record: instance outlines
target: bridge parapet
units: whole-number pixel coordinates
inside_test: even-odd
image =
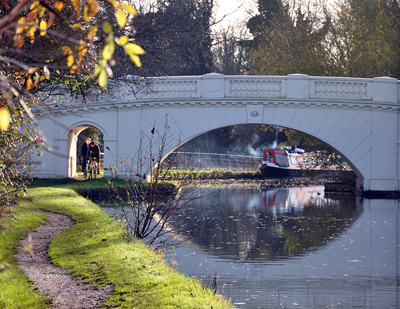
[[[110,103],[144,103],[149,101],[156,102],[172,99],[180,100],[207,99],[237,99],[244,98],[249,99],[253,98],[272,99],[300,99],[336,101],[357,101],[383,103],[391,104],[400,102],[400,81],[396,79],[387,77],[365,78],[325,77],[318,77],[301,74],[293,74],[286,76],[227,76],[215,73],[198,76],[156,77],[144,79],[132,77],[132,83],[120,84],[121,83],[110,84],[111,90],[105,94],[95,94],[88,96],[90,101],[85,103],[80,100],[64,94],[69,92],[61,88],[57,97],[58,102],[68,102],[68,106],[95,103],[105,104]]]
[[[286,76],[227,76],[220,74],[213,73],[200,76],[190,76],[155,78],[150,83],[148,88],[137,97],[142,100],[160,98],[238,98],[244,97],[249,98],[271,98],[306,99],[351,100],[371,101],[393,103],[400,102],[400,81],[396,79],[387,77],[365,78],[325,77],[317,77],[300,74],[293,74]]]
[[[286,76],[261,76],[225,77],[227,81],[226,86],[226,97],[256,97],[306,99],[330,99],[353,100],[372,100],[373,94],[372,88],[374,80],[370,79],[331,77],[311,77],[301,74],[294,74]]]
[[[362,79],[356,80],[357,79],[335,78],[318,78],[310,78],[310,98],[315,99],[324,98],[335,99],[358,100],[372,100],[373,96],[373,80],[372,82],[366,79]]]

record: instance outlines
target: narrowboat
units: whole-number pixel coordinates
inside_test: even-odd
[[[271,149],[264,149],[263,159],[260,165],[260,171],[262,178],[289,177],[303,177],[303,172],[298,161],[299,155],[298,153],[289,153],[285,150]]]

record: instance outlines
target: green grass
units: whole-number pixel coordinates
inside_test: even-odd
[[[53,179],[45,178],[47,179],[39,178],[34,178],[30,185],[31,188],[46,187],[55,187],[70,188],[74,189],[79,188],[98,188],[107,186],[109,179],[105,178],[98,178],[94,179],[84,180],[77,181],[69,178],[57,179]],[[122,179],[113,179],[116,185],[125,185],[125,181]]]
[[[69,188],[74,190],[85,189],[101,188],[110,187],[109,182],[112,181],[114,187],[123,187],[127,185],[127,181],[123,179],[112,178],[114,179],[105,178],[101,178],[77,181],[69,178],[57,179],[50,179],[34,178],[30,185],[31,188],[47,187],[64,188]],[[135,182],[138,186],[142,185],[144,186],[147,184],[143,182]],[[172,183],[167,181],[163,181],[166,183],[170,183],[172,186]]]
[[[80,170],[82,169],[79,169],[79,172],[77,169],[76,174],[78,175],[76,175],[78,179],[80,179],[84,180],[84,176],[82,174]],[[96,178],[103,178],[104,176],[104,169],[100,169],[100,174],[98,174]]]
[[[139,241],[128,237],[120,224],[109,216],[95,204],[83,198],[71,189],[51,187],[28,189],[28,197],[33,200],[21,200],[15,210],[15,214],[6,219],[8,228],[0,233],[1,238],[6,233],[6,245],[1,240],[0,251],[6,258],[5,260],[11,267],[0,275],[0,301],[11,303],[16,307],[27,307],[24,301],[28,300],[32,303],[38,303],[30,308],[45,308],[46,299],[35,294],[29,287],[29,280],[21,274],[15,265],[15,258],[10,256],[18,241],[28,229],[33,228],[44,222],[45,216],[34,211],[34,209],[42,209],[65,214],[71,217],[76,223],[72,228],[56,237],[50,245],[49,254],[53,262],[58,266],[71,270],[72,274],[95,286],[108,284],[112,284],[115,288],[114,293],[105,305],[120,308],[227,308],[231,307],[228,302],[218,295],[214,295],[210,289],[204,288],[197,279],[187,277],[177,272],[168,266],[162,257]]]

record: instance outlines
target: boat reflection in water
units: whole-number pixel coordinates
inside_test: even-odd
[[[281,214],[290,213],[294,215],[302,211],[304,204],[317,205],[320,207],[326,204],[321,194],[324,189],[323,187],[315,187],[311,188],[284,188],[269,190],[262,190],[263,204],[264,208],[269,208],[271,212],[275,215]]]
[[[312,188],[285,188],[261,191],[255,188],[226,188],[204,199],[201,204],[187,212],[184,220],[176,220],[175,224],[182,227],[181,231],[187,235],[191,245],[196,246],[201,250],[220,256],[245,261],[257,259],[274,260],[299,255],[325,242],[348,228],[363,209],[354,203],[354,199],[337,201],[324,198],[323,187],[314,187]],[[201,189],[199,193],[207,197],[210,193],[210,189]]]

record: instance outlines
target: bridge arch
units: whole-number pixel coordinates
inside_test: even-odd
[[[105,135],[105,146],[110,148],[115,157],[108,156],[105,166],[119,164],[115,158],[136,153],[142,132],[149,135],[155,123],[159,128],[163,126],[166,114],[177,146],[179,138],[184,142],[200,134],[225,126],[250,123],[277,125],[297,130],[315,137],[325,142],[347,159],[357,174],[363,178],[363,186],[365,190],[400,190],[400,82],[392,78],[382,77],[370,79],[327,77],[312,77],[300,74],[294,74],[286,76],[226,76],[219,74],[209,74],[201,76],[171,77],[153,79],[149,91],[132,95],[122,88],[109,93],[110,97],[84,104],[69,98],[70,103],[63,108],[59,107],[54,115],[70,129],[86,124],[92,125],[100,129]],[[65,159],[54,159],[45,157],[47,171],[42,173],[38,172],[39,177],[49,174],[57,177],[66,176],[68,164]],[[67,153],[68,138],[65,138],[65,131],[57,128],[44,118],[41,125],[47,128],[46,132],[51,132],[50,139],[60,146],[60,151]],[[168,152],[176,148],[171,146]]]
[[[333,149],[333,151],[340,155],[343,159],[353,170],[359,180],[363,180],[365,178],[364,177],[355,164],[354,165],[348,157],[339,150],[338,149],[322,140],[317,136],[304,132],[292,127],[285,127],[289,129],[293,129],[302,133],[304,133],[320,140],[326,144],[331,148]],[[204,132],[202,132],[194,136],[190,137],[186,140],[182,142],[179,146],[170,151],[165,157],[165,158],[171,153],[174,151],[179,151],[179,148],[194,139],[203,135],[218,129],[224,128],[227,126],[222,126],[224,127],[217,127],[211,130]],[[282,126],[281,124],[273,123],[274,124],[268,123],[262,123],[263,125]],[[235,124],[238,125],[246,125],[249,123],[241,123],[239,124]],[[259,134],[262,134],[261,130]]]
[[[79,134],[83,131],[88,128],[93,128],[98,130],[103,133],[104,136],[107,136],[107,133],[103,126],[93,121],[89,120],[82,120],[72,124],[68,129],[66,129],[62,135],[68,137],[67,146],[68,167],[67,169],[68,177],[75,177],[77,174],[76,167],[78,160],[77,156],[77,152],[79,149],[80,145],[77,145],[78,139]]]

